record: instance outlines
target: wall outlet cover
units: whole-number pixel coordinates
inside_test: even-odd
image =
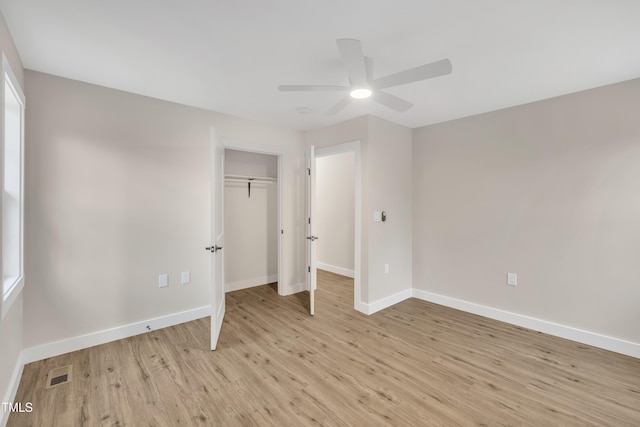
[[[168,285],[168,274],[160,274],[158,278],[158,286],[161,287],[167,287]]]
[[[190,283],[190,272],[188,271],[181,273],[181,284],[186,284]]]

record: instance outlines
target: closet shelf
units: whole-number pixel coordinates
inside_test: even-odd
[[[272,183],[277,182],[277,178],[269,177],[242,176],[240,175],[225,175],[225,182],[234,182],[257,183]]]

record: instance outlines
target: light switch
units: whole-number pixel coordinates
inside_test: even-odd
[[[513,273],[507,273],[507,284],[512,286],[516,286],[517,284],[517,274]]]
[[[375,222],[381,222],[382,220],[382,212],[380,211],[374,211],[373,220]]]

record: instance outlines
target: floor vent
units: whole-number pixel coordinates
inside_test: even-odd
[[[72,365],[62,367],[53,369],[48,373],[46,381],[46,388],[49,389],[70,382],[72,378]]]

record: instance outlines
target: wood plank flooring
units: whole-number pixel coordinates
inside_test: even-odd
[[[33,403],[33,413],[11,413],[8,426],[240,426],[263,425],[286,426],[327,425],[371,426],[382,425],[413,426],[485,425],[576,426],[640,426],[640,360],[413,299],[367,317],[353,310],[353,281],[331,273],[319,272],[315,317],[308,316],[308,295],[304,293],[282,298],[268,285],[227,294],[227,311],[217,351],[209,351],[209,318],[203,319],[26,365],[15,401]],[[45,379],[50,369],[72,364],[73,381],[45,390]]]

